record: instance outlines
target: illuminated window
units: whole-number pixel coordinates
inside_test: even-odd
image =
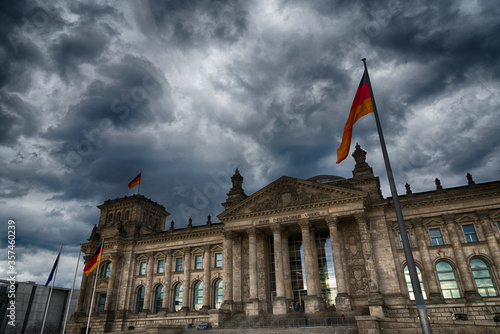
[[[177,312],[182,308],[183,290],[183,284],[181,283],[177,283],[174,288],[173,308],[174,313],[175,312]]]
[[[409,272],[407,264],[404,269],[405,277],[409,294],[410,298],[410,300],[414,300],[415,298]],[[426,295],[422,281],[422,276],[420,270],[418,266],[416,266],[416,269],[419,282],[422,293],[424,299],[426,299]]]
[[[463,225],[462,227],[464,232],[465,238],[468,243],[471,242],[476,242],[478,241],[477,237],[476,232],[473,225],[471,224],[469,225]]]
[[[197,255],[196,257],[195,255],[195,269],[202,269],[202,257],[201,255]]]
[[[429,230],[431,237],[433,246],[441,245],[445,245],[444,244],[440,228],[434,228]]]
[[[216,281],[214,285],[214,308],[216,309],[220,309],[221,306],[223,301],[223,281],[219,279],[219,280]]]
[[[489,265],[487,262],[479,258],[475,258],[471,260],[470,264],[477,288],[480,295],[484,297],[494,296],[498,295],[491,273]]]
[[[139,275],[146,275],[146,262],[140,262],[139,273]]]
[[[193,309],[197,311],[201,309],[203,305],[203,283],[202,281],[198,281],[194,286],[193,293]]]
[[[444,298],[460,298],[461,296],[456,277],[454,270],[450,263],[446,261],[441,261],[436,264],[436,269],[438,276],[439,281]]]

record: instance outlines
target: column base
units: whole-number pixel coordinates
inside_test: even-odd
[[[482,301],[482,298],[480,294],[476,291],[465,291],[464,296],[468,302],[478,302]]]
[[[245,311],[246,316],[257,316],[261,314],[262,312],[262,305],[258,299],[252,299],[246,304]]]
[[[322,310],[321,308],[322,302],[320,298],[319,298],[315,295],[309,295],[311,296],[306,296],[304,303],[305,304],[304,309],[306,314],[311,314],[318,313]]]
[[[335,305],[337,310],[343,312],[350,312],[352,309],[352,299],[348,294],[344,293],[340,294],[338,294],[335,299],[336,305]]]
[[[442,294],[438,292],[434,292],[436,293],[430,293],[428,297],[428,303],[435,304],[444,304],[445,302],[444,298]]]
[[[273,303],[273,314],[276,315],[280,315],[287,314],[288,310],[288,306],[287,301],[285,297],[278,297]]]
[[[233,301],[231,300],[227,300],[226,302],[225,300],[221,306],[221,309],[229,311],[232,313],[235,309],[235,305]]]

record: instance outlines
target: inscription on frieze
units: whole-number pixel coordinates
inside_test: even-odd
[[[326,210],[324,211],[319,211],[309,212],[298,214],[289,215],[264,219],[260,219],[253,222],[257,225],[264,225],[272,223],[278,223],[292,221],[296,221],[305,218],[312,218],[319,217],[327,215],[327,211]]]
[[[248,208],[252,212],[256,212],[301,205],[304,204],[315,203],[335,198],[334,193],[328,193],[314,192],[304,188],[285,183],[277,187],[265,195],[267,197],[262,201]]]

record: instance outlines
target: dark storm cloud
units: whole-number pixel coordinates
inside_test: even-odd
[[[234,43],[246,32],[248,24],[246,5],[246,1],[205,1],[185,0],[169,1],[151,0],[146,3],[137,4],[137,18],[143,33],[147,35],[154,34],[174,42],[173,44],[185,48],[204,46],[213,41],[228,43]]]

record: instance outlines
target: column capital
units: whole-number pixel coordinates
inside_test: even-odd
[[[185,247],[184,246],[183,251],[185,255],[190,254],[191,250],[191,247]]]
[[[281,233],[281,226],[278,222],[277,224],[273,224],[269,226],[273,233],[273,234],[280,233]]]
[[[253,226],[249,228],[246,231],[246,233],[250,236],[255,237],[260,234],[261,234],[260,230],[259,230],[255,227]]]
[[[223,231],[223,235],[225,239],[227,239],[232,240],[234,237],[234,232],[232,231]]]
[[[172,249],[169,249],[165,250],[165,253],[166,257],[172,256]]]
[[[368,220],[367,216],[365,212],[358,212],[360,213],[355,213],[354,216],[356,220],[358,223],[361,222],[366,222]]]
[[[330,215],[325,219],[328,226],[329,227],[334,227],[338,225],[339,219],[338,215]]]
[[[122,254],[120,253],[111,253],[110,256],[111,261],[114,262],[116,261],[117,262],[122,259]]]
[[[490,211],[486,209],[484,210],[479,210],[475,212],[477,216],[480,220],[490,220]]]
[[[298,224],[301,230],[309,230],[311,224],[310,223],[308,219],[300,219],[298,222]]]
[[[211,250],[211,246],[210,244],[207,244],[203,245],[203,248],[204,252],[210,252]]]
[[[455,215],[453,214],[446,214],[442,215],[442,217],[446,224],[447,223],[455,223]]]

